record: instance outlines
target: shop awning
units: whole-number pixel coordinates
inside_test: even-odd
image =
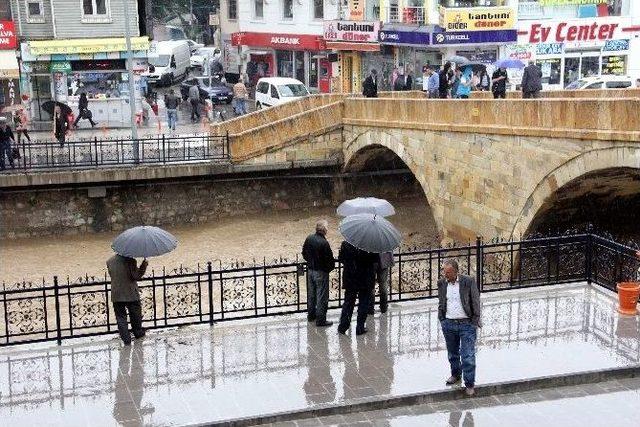
[[[328,49],[346,51],[365,51],[372,52],[380,50],[380,44],[376,43],[358,43],[344,42],[340,42],[326,41],[326,48]]]
[[[19,71],[18,64],[16,56],[16,51],[12,50],[5,50],[0,52],[0,78],[10,79],[19,78]]]
[[[88,38],[90,39],[56,40],[30,41],[27,43],[30,54],[36,56],[58,54],[85,54],[105,52],[117,52],[126,51],[126,42],[125,38]],[[144,51],[149,49],[149,41],[148,37],[131,37],[131,49],[134,51]]]

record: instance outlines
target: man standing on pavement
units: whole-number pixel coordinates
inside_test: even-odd
[[[328,228],[328,224],[326,220],[319,220],[316,225],[315,233],[308,236],[305,241],[302,250],[303,257],[307,263],[307,301],[308,321],[311,322],[315,321],[316,326],[323,327],[330,326],[334,323],[326,321],[326,315],[328,307],[329,289],[329,274],[335,267],[334,257],[329,243],[326,238]]]
[[[377,98],[377,87],[378,89],[377,80],[377,71],[374,69],[372,69],[369,76],[365,80],[363,84],[363,96],[369,98]]]
[[[191,122],[200,121],[199,105],[200,101],[200,93],[199,88],[197,84],[190,86],[188,94],[191,107]]]
[[[477,331],[481,326],[480,293],[474,279],[469,276],[458,274],[458,262],[454,260],[447,260],[444,265],[444,278],[438,281],[438,291],[439,301],[438,314],[446,344],[451,371],[451,377],[446,381],[446,385],[454,385],[464,379],[467,396],[473,396],[475,392],[474,388],[475,380],[476,363],[475,358]]]
[[[138,268],[135,259],[116,254],[107,261],[107,266],[111,281],[111,296],[119,334],[125,345],[131,345],[131,338],[128,327],[127,318],[127,312],[128,312],[134,336],[141,339],[146,333],[142,327],[142,315],[139,290],[137,283],[144,275],[148,264],[145,258]]]
[[[440,88],[439,74],[429,67],[428,71],[428,80],[427,84],[428,96],[431,99],[435,99],[439,98],[439,86]]]
[[[379,298],[380,312],[384,314],[387,310],[388,306],[388,298],[391,267],[394,265],[393,252],[385,252],[378,255],[379,260],[376,266],[376,281],[378,282],[379,290]],[[368,314],[373,315],[375,306],[375,286],[369,301],[369,309]]]
[[[504,99],[506,98],[506,85],[508,81],[508,76],[505,68],[501,67],[501,68],[496,69],[492,76],[492,92],[495,100],[499,98]]]
[[[540,98],[540,92],[542,89],[542,73],[540,69],[536,66],[534,61],[530,61],[528,66],[524,68],[521,87],[522,89],[524,99],[535,98]]]
[[[12,143],[15,143],[14,135],[10,127],[8,126],[6,117],[0,115],[0,170],[5,170],[5,156],[8,158],[11,168],[15,168],[12,150]]]
[[[179,98],[175,94],[174,90],[170,89],[168,94],[166,95],[164,100],[165,102],[165,108],[167,109],[168,127],[175,132],[178,115],[177,117],[177,109],[180,102]]]

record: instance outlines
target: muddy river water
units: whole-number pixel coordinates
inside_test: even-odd
[[[255,258],[261,262],[264,258],[271,260],[282,257],[294,260],[305,238],[313,229],[318,218],[327,218],[330,227],[328,238],[336,255],[341,239],[338,230],[339,219],[332,208],[318,208],[301,211],[271,212],[232,218],[226,218],[204,224],[165,228],[177,237],[179,244],[174,252],[150,260],[150,267],[160,271],[164,265],[168,270],[182,265],[194,269],[198,263],[205,265],[207,261],[228,263],[236,260],[251,264]],[[77,278],[86,274],[99,276],[104,274],[106,260],[112,255],[111,242],[118,233],[102,233],[71,236],[58,236],[8,241],[4,241],[0,249],[0,280],[8,283],[25,280],[39,281],[44,277],[49,283],[53,276]],[[394,202],[397,214],[389,219],[402,231],[404,247],[426,247],[437,243],[436,230],[428,207],[422,199]]]

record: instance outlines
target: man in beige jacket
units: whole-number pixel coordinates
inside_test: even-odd
[[[116,254],[107,261],[108,271],[111,278],[111,296],[119,334],[125,345],[131,345],[131,338],[128,327],[127,318],[127,312],[128,312],[134,336],[141,339],[146,333],[142,327],[142,315],[139,289],[137,283],[144,275],[148,264],[146,258],[138,268],[135,259]]]
[[[241,79],[233,86],[234,104],[234,110],[237,115],[242,115],[247,114],[247,107],[248,91],[244,83],[243,78],[239,78]]]

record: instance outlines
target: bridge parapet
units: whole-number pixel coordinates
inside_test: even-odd
[[[640,89],[636,88],[626,88],[624,89],[599,89],[577,90],[548,90],[540,92],[540,98],[608,98],[612,99],[640,97]],[[472,92],[470,98],[473,99],[493,99],[493,94],[490,92],[484,91],[482,92]],[[522,99],[522,91],[508,91],[506,95],[507,99]]]

